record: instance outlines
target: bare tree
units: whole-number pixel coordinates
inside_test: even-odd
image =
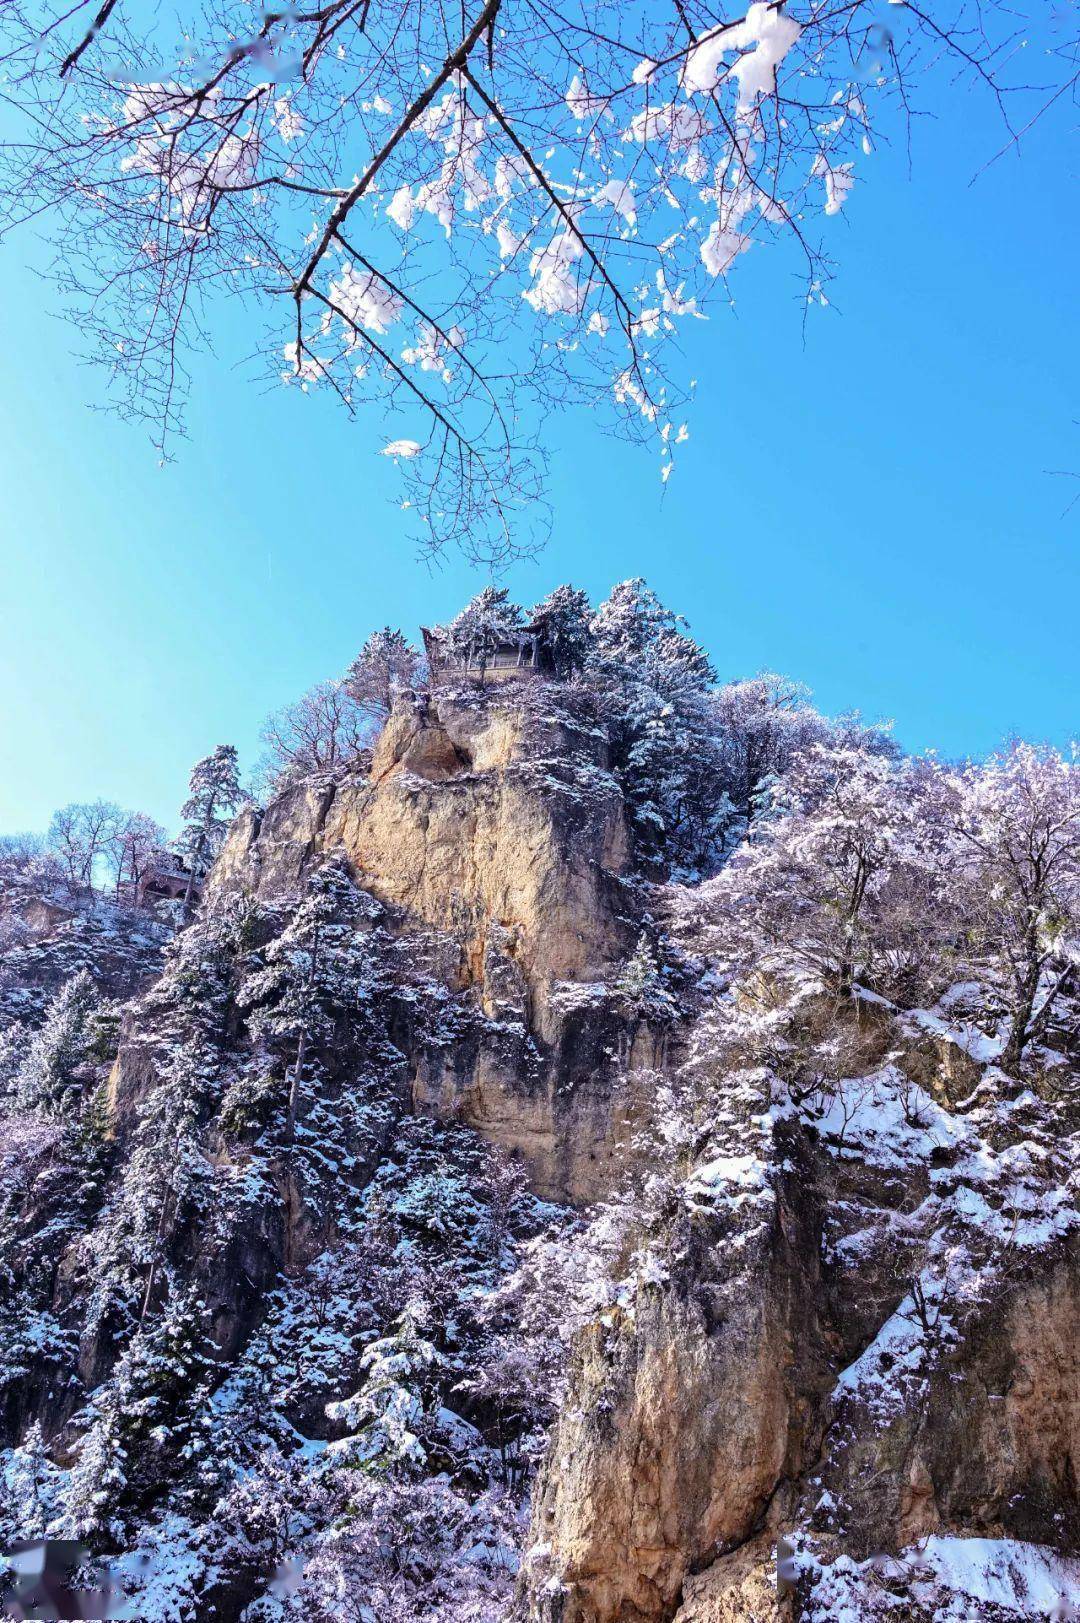
[[[1044,40],[1052,8],[990,0],[882,7],[873,0],[759,0],[725,19],[705,0],[398,0],[328,0],[265,11],[256,25],[246,0],[180,7],[181,58],[168,65],[169,42],[139,0],[78,0],[56,12],[37,0],[9,0],[0,19],[5,98],[17,121],[0,189],[7,226],[51,216],[56,278],[95,351],[108,363],[122,407],[152,419],[163,456],[181,427],[186,348],[204,342],[211,297],[223,289],[244,293],[268,317],[263,363],[303,389],[333,390],[350,412],[375,403],[393,414],[385,452],[399,462],[425,550],[434,554],[452,540],[489,562],[525,551],[542,536],[543,424],[549,414],[582,403],[656,447],[665,479],[682,440],[695,321],[729,298],[727,278],[756,242],[787,239],[801,268],[808,303],[825,302],[827,218],[840,213],[874,141],[902,131],[921,75],[943,96],[972,80],[998,99],[1009,140],[1076,76],[1076,56],[1051,36],[1040,87],[1010,83],[1013,43]]]
[[[347,682],[325,681],[315,685],[298,700],[271,715],[264,724],[261,735],[266,751],[260,767],[267,788],[271,790],[292,775],[338,770],[355,761],[371,740],[377,724],[370,705],[357,699]]]
[[[98,800],[90,803],[73,803],[57,810],[53,815],[47,837],[48,845],[62,862],[69,887],[74,891],[92,889],[99,868],[107,859],[124,815],[115,803]]]
[[[113,871],[115,891],[118,898],[124,885],[130,887],[132,901],[137,898],[140,883],[150,867],[156,852],[165,846],[166,830],[146,813],[124,813],[112,833],[109,845],[109,857]]]

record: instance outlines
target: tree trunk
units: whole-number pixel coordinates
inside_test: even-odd
[[[292,1075],[288,1099],[285,1141],[291,1145],[294,1141],[300,1084],[307,1043],[307,1032],[302,1030],[300,1037],[297,1056]]]
[[[192,894],[199,866],[201,862],[206,840],[206,830],[205,827],[198,844],[190,859],[190,868],[189,877],[184,896],[184,907],[185,913],[190,913],[192,904]]]
[[[1019,988],[1011,1024],[1009,1038],[1002,1056],[1002,1068],[1008,1071],[1016,1070],[1019,1066],[1029,1039],[1032,1015],[1040,976],[1040,966],[1038,959],[1029,954],[1027,967]]]

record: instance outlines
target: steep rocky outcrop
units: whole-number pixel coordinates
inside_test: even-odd
[[[700,1623],[782,1618],[828,1623],[845,1616],[832,1574],[870,1574],[852,1604],[851,1617],[1028,1616],[1026,1611],[950,1611],[937,1591],[910,1553],[930,1536],[1016,1541],[1053,1549],[1080,1549],[1076,1467],[1080,1437],[1080,1218],[1072,1153],[1056,1139],[1054,1119],[1031,1091],[955,1114],[950,1104],[959,1041],[939,1043],[939,1071],[931,1078],[926,1046],[903,1047],[912,1022],[873,1007],[858,1052],[879,1067],[803,1110],[728,1076],[729,1124],[680,1192],[674,1217],[655,1219],[664,1277],[639,1272],[622,1311],[605,1314],[580,1339],[567,1395],[535,1497],[518,1614],[541,1623]],[[885,1611],[877,1612],[882,1560],[896,1559]],[[777,1586],[777,1540],[791,1574]],[[909,1069],[929,1085],[913,1091]]]
[[[654,1059],[659,1039],[617,1008],[616,977],[634,945],[644,903],[629,868],[621,792],[609,769],[606,735],[587,694],[524,683],[485,689],[444,687],[400,700],[379,740],[369,773],[325,786],[306,782],[276,798],[264,813],[249,811],[240,816],[213,872],[206,905],[242,891],[266,902],[290,898],[312,866],[330,854],[344,854],[358,883],[385,907],[394,930],[451,994],[467,997],[485,1019],[472,1040],[449,1049],[410,1038],[411,1100],[417,1110],[465,1121],[496,1143],[523,1155],[542,1194],[581,1203],[610,1189],[633,1102],[624,1096],[611,1061],[632,1051],[644,1064]]]
[[[93,904],[71,905],[57,898],[0,893],[0,925],[6,926],[8,938],[0,959],[0,1020],[21,1021],[37,1019],[54,993],[82,969],[88,972],[103,996],[128,1000],[150,984],[160,971],[165,949],[175,930],[175,920],[119,907],[100,899]]]
[[[775,1495],[813,1459],[820,1439],[822,1399],[831,1386],[827,1330],[820,1321],[819,1222],[799,1188],[801,1165],[772,1188],[751,1182],[739,1217],[710,1201],[705,1181],[666,1243],[673,1260],[668,1278],[639,1290],[632,1314],[595,1325],[581,1338],[571,1379],[571,1396],[560,1418],[534,1502],[534,1545],[530,1573],[531,1613],[546,1623],[594,1623],[598,1619],[671,1618],[680,1601],[686,1577],[751,1538],[764,1523]],[[799,1154],[790,1137],[778,1160]]]

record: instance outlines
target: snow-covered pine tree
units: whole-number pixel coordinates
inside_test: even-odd
[[[709,866],[715,855],[715,806],[718,802],[719,748],[707,701],[715,677],[706,651],[683,630],[685,620],[664,606],[642,578],[635,578],[617,585],[591,621],[592,642],[585,667],[585,679],[600,693],[613,742],[613,763],[627,801],[632,831],[640,856],[665,868],[690,872]]]
[[[469,668],[478,668],[482,682],[487,664],[500,643],[514,638],[520,630],[523,620],[521,607],[510,600],[508,590],[504,588],[486,587],[446,626],[439,628],[445,652],[454,660]]]
[[[678,1015],[678,1003],[666,985],[655,951],[646,933],[641,932],[634,953],[627,959],[615,983],[615,989],[631,1018],[663,1023],[671,1021]]]
[[[533,606],[528,615],[529,620],[541,636],[550,651],[557,677],[564,680],[576,674],[585,664],[591,641],[590,625],[593,615],[587,593],[564,583]]]
[[[190,874],[184,905],[190,907],[195,884],[217,854],[224,839],[230,818],[242,798],[236,747],[231,745],[218,745],[212,754],[196,763],[189,778],[189,796],[181,809],[183,828],[175,844],[189,865]]]
[[[390,1334],[373,1342],[364,1352],[360,1365],[367,1379],[355,1395],[327,1406],[327,1417],[349,1428],[351,1436],[337,1448],[369,1469],[398,1470],[421,1467],[425,1460],[425,1421],[436,1391],[436,1376],[442,1360],[433,1343],[423,1334],[424,1311],[420,1304],[410,1304],[400,1315]]]
[[[264,968],[251,977],[243,988],[242,1005],[248,1010],[251,1033],[269,1054],[287,1064],[289,1073],[285,1139],[294,1137],[304,1078],[319,1044],[333,1037],[341,1039],[350,1024],[356,1029],[368,1019],[378,969],[369,942],[372,900],[358,890],[344,862],[330,861],[312,873],[305,895],[285,930],[264,948]]]
[[[40,1422],[34,1419],[21,1443],[11,1451],[0,1474],[0,1537],[5,1547],[20,1541],[43,1538],[55,1513],[59,1473],[48,1456]]]
[[[367,712],[374,723],[379,724],[389,712],[395,692],[400,688],[409,686],[416,678],[420,664],[420,654],[400,630],[387,626],[373,633],[364,644],[344,677],[346,689],[359,707]]]
[[[61,987],[49,1005],[43,1025],[33,1038],[15,1079],[16,1098],[21,1108],[57,1114],[67,1111],[80,1096],[96,1034],[94,1019],[101,1005],[91,976],[84,968]]]
[[[204,1506],[221,1484],[212,1454],[209,1399],[214,1367],[205,1306],[193,1291],[185,1288],[169,1300],[159,1319],[139,1330],[126,1347],[110,1378],[95,1392],[76,1463],[61,1496],[63,1522],[75,1537],[94,1539],[122,1537],[129,1518],[149,1508],[167,1487],[180,1490],[180,1501]]]

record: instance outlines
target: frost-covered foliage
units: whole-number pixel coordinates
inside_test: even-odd
[[[851,208],[878,139],[901,134],[923,76],[943,95],[955,95],[955,74],[1016,107],[1017,130],[1073,79],[1076,30],[1058,21],[1062,8],[944,0],[933,11],[861,0],[839,7],[757,0],[724,16],[702,0],[576,0],[571,4],[406,0],[391,9],[338,3],[253,17],[246,0],[183,7],[168,28],[142,3],[53,11],[34,0],[9,0],[1,46],[15,121],[0,201],[10,223],[55,213],[59,284],[112,373],[121,405],[152,420],[163,453],[180,427],[185,346],[204,337],[204,304],[220,289],[246,293],[270,325],[261,349],[268,370],[305,390],[332,390],[350,410],[375,404],[394,413],[383,449],[401,467],[426,551],[454,542],[488,562],[527,551],[535,537],[547,418],[582,405],[654,447],[665,479],[687,430],[697,323],[723,308],[763,244],[787,246],[803,277],[808,306],[825,305],[835,216]],[[1011,45],[1023,37],[1042,74],[1014,71]]]
[[[774,674],[718,685],[708,654],[691,636],[686,620],[664,604],[642,578],[620,582],[594,611],[585,593],[565,584],[526,611],[510,600],[506,589],[487,588],[438,633],[445,656],[482,679],[494,647],[527,634],[540,636],[559,680],[591,698],[609,741],[610,763],[624,795],[631,834],[639,861],[653,872],[697,876],[716,869],[757,819],[768,812],[781,775],[818,740],[853,740],[888,753],[885,735],[860,726],[856,717],[830,722],[812,708],[807,690]]]
[[[102,1013],[94,983],[87,970],[81,970],[63,986],[49,1005],[42,1026],[34,1034],[14,1078],[15,1099],[20,1108],[47,1114],[63,1113],[71,1109],[81,1091],[86,1073],[93,1075],[92,1060],[100,1060],[108,1050],[108,1032],[103,1027]]]
[[[557,676],[564,679],[572,677],[582,669],[589,651],[592,610],[587,593],[568,584],[562,584],[528,610],[528,620],[547,646]]]
[[[398,949],[381,908],[333,858],[315,868],[296,901],[279,907],[225,899],[175,939],[163,974],[137,1007],[146,1047],[125,1050],[105,1096],[117,1038],[85,975],[62,988],[22,1057],[0,1144],[0,1387],[12,1428],[0,1478],[0,1523],[8,1536],[78,1537],[106,1555],[140,1615],[165,1620],[201,1617],[209,1595],[226,1617],[343,1616],[356,1596],[366,1618],[497,1618],[512,1588],[524,1495],[568,1346],[570,1289],[560,1283],[567,1218],[529,1196],[520,1167],[492,1153],[468,1130],[422,1122],[404,1111],[402,1055],[393,1040],[403,1021],[420,1020],[435,1041],[455,1024],[445,991]],[[517,1315],[506,1304],[529,1293],[531,1279],[544,1280],[546,1313]],[[496,1376],[503,1366],[544,1373],[531,1391]]]
[[[207,871],[221,846],[231,818],[242,798],[239,777],[238,758],[235,745],[218,745],[211,755],[198,761],[192,769],[189,781],[189,796],[181,808],[182,829],[175,843],[188,865],[191,875],[185,900],[190,901],[195,881]]]
[[[511,601],[507,589],[491,586],[483,589],[440,632],[444,653],[467,668],[476,668],[481,678],[497,647],[506,642],[513,643],[521,634],[523,616],[521,608]]]
[[[412,685],[419,675],[421,663],[419,652],[405,637],[401,631],[387,626],[375,632],[368,638],[346,674],[345,685],[354,700],[376,724],[386,718],[396,692]]]

